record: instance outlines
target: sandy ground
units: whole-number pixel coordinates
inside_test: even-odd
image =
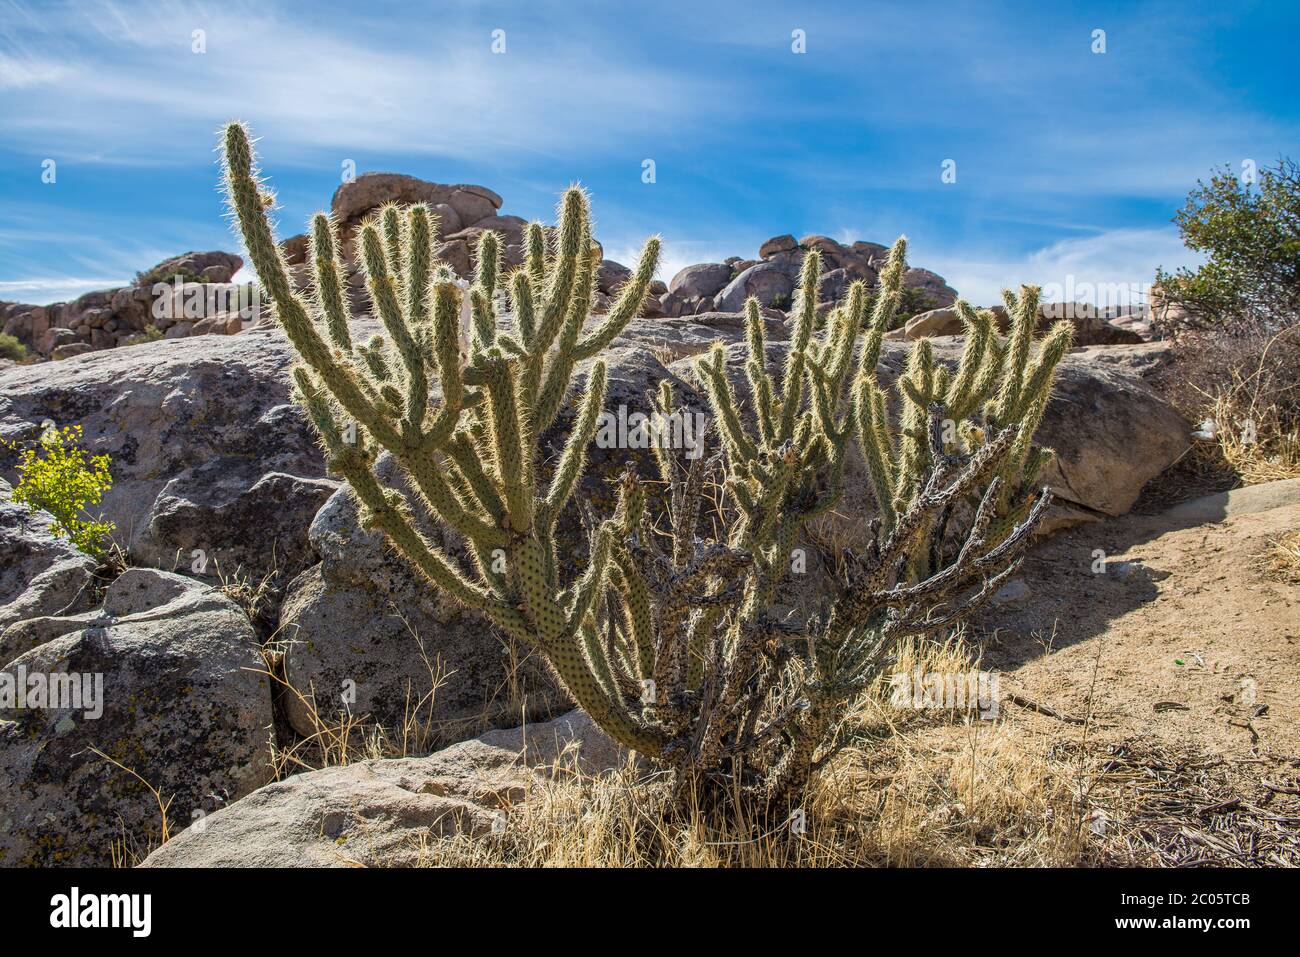
[[[1260,486],[1223,496],[1228,505],[1214,521],[1205,509],[1182,509],[1154,517],[1133,516],[1078,528],[1054,538],[1031,554],[1022,572],[1031,594],[1021,607],[995,609],[983,616],[985,666],[1004,672],[1006,685],[1031,700],[1075,717],[1093,713],[1103,741],[1147,734],[1175,746],[1240,758],[1300,754],[1300,585],[1271,570],[1264,559],[1273,540],[1300,527],[1300,486],[1289,496],[1259,494]]]
[[[1272,542],[1300,527],[1300,479],[1199,500],[1158,516],[1128,516],[1059,533],[1033,551],[1020,572],[1030,591],[1017,602],[986,610],[974,623],[972,642],[982,650],[982,667],[1000,673],[1003,702],[999,727],[983,732],[987,740],[1008,736],[1020,749],[1081,770],[1069,787],[1089,830],[1088,847],[1077,863],[1118,864],[1296,866],[1300,859],[1300,574],[1281,572],[1266,561]],[[960,766],[976,722],[930,728],[913,740],[934,758]]]

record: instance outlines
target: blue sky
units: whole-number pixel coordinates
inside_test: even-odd
[[[1300,155],[1299,3],[1269,3],[716,3],[448,2],[426,3],[34,3],[0,0],[0,299],[47,302],[126,281],[138,270],[186,249],[236,248],[217,192],[216,129],[230,117],[250,122],[280,200],[281,235],[299,232],[310,213],[327,205],[347,159],[359,169],[405,172],[435,181],[481,183],[504,195],[504,212],[549,219],[558,192],[572,180],[589,186],[606,255],[629,262],[646,234],[664,235],[664,279],[688,263],[754,254],[762,239],[786,232],[885,242],[907,233],[914,265],[935,269],[970,300],[987,305],[1002,285],[1017,283],[1147,282],[1155,267],[1191,262],[1169,220],[1190,187],[1214,166]],[[941,182],[944,160],[956,161],[956,183]],[[505,53],[492,53],[492,31],[505,30]],[[205,31],[206,53],[192,52],[193,30]],[[805,31],[806,53],[792,52],[793,30]],[[46,159],[56,160],[56,182],[41,182]],[[1105,53],[1093,53],[1093,30],[1105,30]],[[641,182],[645,159],[654,159],[656,182]]]

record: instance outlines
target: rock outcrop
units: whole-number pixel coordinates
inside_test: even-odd
[[[554,721],[485,734],[422,758],[375,760],[303,774],[262,788],[232,806],[206,818],[202,828],[190,828],[153,852],[144,862],[144,867],[281,867],[408,866],[420,863],[422,847],[432,840],[458,835],[489,836],[510,826],[510,811],[527,798],[541,774],[549,776],[557,765],[593,774],[619,766],[627,756],[584,715],[576,710]]]
[[[71,545],[69,541],[54,534],[50,515],[12,501],[12,486],[0,478],[0,634],[11,624],[31,617],[75,613],[91,607],[94,597],[94,574],[98,563]],[[0,641],[0,657],[5,650]]]
[[[0,438],[10,441],[37,437],[45,421],[83,426],[83,442],[93,453],[110,455],[113,486],[99,505],[104,517],[118,524],[117,538],[135,561],[188,571],[193,562],[202,558],[210,581],[218,565],[229,574],[240,564],[256,575],[306,559],[306,527],[330,487],[322,484],[324,463],[304,415],[289,399],[290,349],[281,331],[267,329],[234,336],[151,343],[74,358],[64,362],[16,367],[0,372]],[[12,480],[12,460],[0,459],[0,470]]]
[[[243,259],[229,252],[189,252],[164,261],[142,272],[132,285],[86,293],[74,301],[42,305],[0,303],[0,331],[15,336],[33,353],[60,361],[89,351],[107,349],[141,340],[149,329],[173,339],[191,335],[228,334],[240,331],[248,320],[256,318],[257,306],[253,288],[231,283]]]
[[[161,794],[173,832],[257,789],[269,779],[271,695],[252,628],[240,608],[219,592],[191,579],[149,569],[129,569],[108,587],[102,608],[68,617],[37,617],[8,626],[0,640],[7,649],[20,652],[0,666],[0,692],[8,686],[15,696],[0,700],[0,866],[108,866],[116,856],[128,860],[160,832],[160,808],[150,786]]]
[[[522,233],[526,222],[518,217],[497,215],[503,201],[501,196],[486,187],[468,184],[440,184],[397,173],[370,172],[362,174],[338,187],[331,200],[331,212],[339,228],[340,250],[355,274],[354,236],[359,226],[378,208],[388,203],[408,204],[425,202],[437,216],[437,236],[442,242],[440,253],[463,278],[468,277],[471,253],[483,229],[492,229],[502,234],[507,263],[522,262]]]
[[[702,263],[685,267],[675,275],[657,303],[662,314],[673,318],[712,311],[739,312],[748,296],[756,296],[763,306],[789,310],[799,283],[804,256],[809,249],[818,249],[822,256],[822,279],[818,294],[819,309],[823,311],[843,298],[853,280],[863,280],[873,287],[888,256],[888,246],[860,241],[846,245],[825,236],[813,235],[797,240],[789,234],[771,238],[760,245],[759,260],[731,259],[723,263]],[[950,305],[958,296],[937,274],[923,269],[910,269],[904,278],[905,285],[932,308]]]
[[[1085,303],[1046,303],[1039,306],[1036,330],[1043,333],[1056,321],[1066,319],[1075,326],[1075,346],[1104,345],[1129,345],[1141,343],[1148,340],[1132,328],[1104,317],[1096,307]],[[906,322],[904,338],[910,341],[925,337],[954,336],[963,334],[963,325],[955,309],[941,308],[918,314]],[[1004,334],[1009,330],[1010,324],[1004,305],[990,307],[997,320],[999,330]]]

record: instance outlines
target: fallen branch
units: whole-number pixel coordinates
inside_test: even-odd
[[[1069,723],[1082,725],[1088,723],[1088,719],[1065,714],[1054,709],[1049,706],[1038,703],[1017,694],[1009,694],[1002,699],[1008,702],[1049,717]]]

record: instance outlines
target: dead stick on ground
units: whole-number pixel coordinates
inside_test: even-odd
[[[1261,779],[1260,783],[1269,790],[1274,792],[1283,794],[1300,795],[1300,787],[1288,787],[1275,784],[1267,780]]]
[[[1074,724],[1086,725],[1087,719],[1062,713],[1046,705],[1041,704],[1016,694],[1011,694],[1004,697],[1004,700],[1023,708],[1037,712],[1046,716]]]

